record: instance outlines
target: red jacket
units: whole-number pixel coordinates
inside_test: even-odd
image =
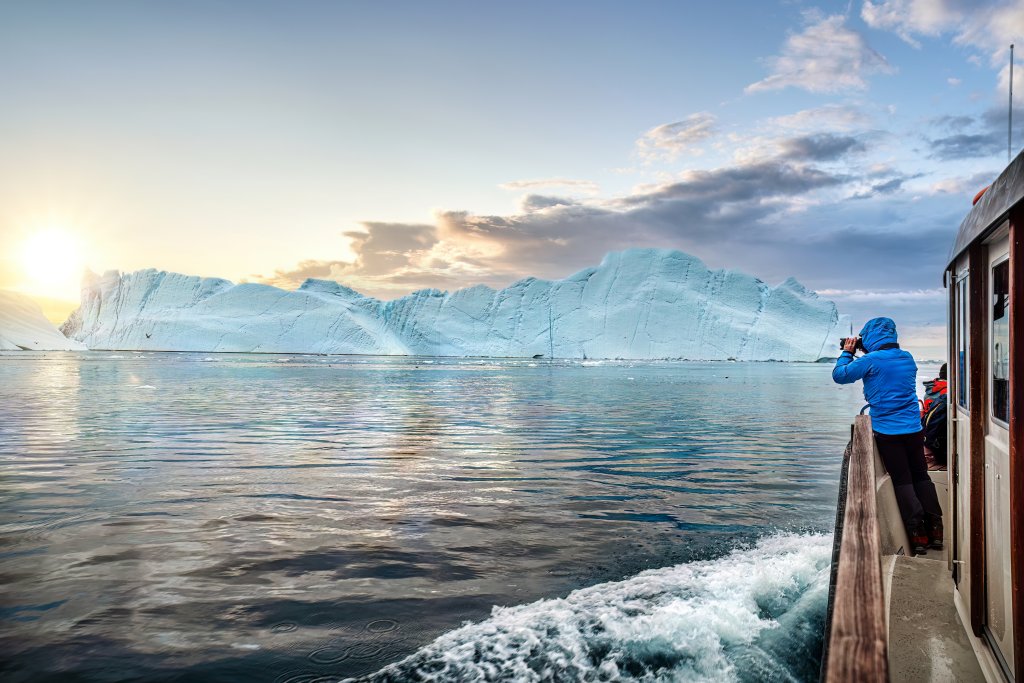
[[[927,415],[936,400],[947,395],[948,387],[947,380],[939,379],[923,382],[926,389],[925,397],[922,402],[921,415],[922,419]]]

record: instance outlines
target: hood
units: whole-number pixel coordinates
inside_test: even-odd
[[[883,317],[871,319],[865,324],[860,333],[863,340],[864,349],[869,352],[877,350],[880,346],[891,343],[898,343],[896,328],[894,321],[889,318]]]

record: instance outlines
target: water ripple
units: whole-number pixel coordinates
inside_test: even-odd
[[[776,530],[827,530],[831,524],[840,454],[861,401],[857,391],[831,385],[828,366],[775,364],[609,363],[293,356],[286,360],[241,354],[54,354],[0,354],[0,664],[4,681],[226,680],[307,681],[364,675],[404,657],[467,620],[484,619],[494,605],[520,605],[650,569],[716,556]]]

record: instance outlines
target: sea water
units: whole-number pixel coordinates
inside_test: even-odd
[[[322,681],[364,677],[376,681],[814,680],[818,673],[840,456],[862,401],[859,387],[836,387],[827,364],[618,362],[95,352],[79,354],[0,354],[0,673],[5,681]]]

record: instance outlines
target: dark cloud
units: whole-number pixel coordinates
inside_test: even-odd
[[[990,108],[977,117],[961,116],[942,116],[931,120],[931,124],[945,133],[929,140],[929,157],[945,161],[995,156],[1006,152],[1006,111]]]
[[[799,161],[835,161],[851,153],[866,151],[867,147],[864,142],[852,136],[824,133],[792,138],[785,140],[781,143],[784,158]]]
[[[827,172],[815,167],[773,160],[707,171],[695,171],[688,173],[682,181],[664,185],[650,192],[629,196],[619,201],[625,206],[647,206],[668,201],[696,201],[702,203],[731,203],[799,195],[818,189],[837,185],[849,180],[849,176]]]
[[[850,199],[868,199],[881,195],[887,195],[894,194],[903,188],[904,185],[907,181],[923,177],[923,173],[908,175],[899,175],[874,184],[867,190],[853,195]]]
[[[410,224],[375,222],[363,222],[364,231],[347,232],[343,233],[352,239],[352,248],[358,255],[356,266],[362,274],[375,274],[386,273],[409,264],[410,253],[428,249],[438,241],[435,226],[427,224]]]
[[[902,177],[896,178],[873,185],[871,189],[871,194],[890,194],[902,188],[907,179]]]
[[[285,288],[295,288],[308,278],[337,280],[341,281],[379,276],[390,276],[409,264],[414,255],[425,252],[438,241],[436,226],[427,224],[412,224],[377,222],[364,222],[362,231],[349,231],[342,234],[351,239],[351,248],[356,254],[355,260],[308,260],[300,262],[296,268],[287,270],[278,270],[271,276],[254,275],[259,281]]]
[[[932,140],[931,145],[932,150],[930,156],[933,158],[945,161],[992,156],[999,154],[1005,149],[1005,139],[1000,135],[993,132],[986,132],[974,134],[956,134]]]
[[[445,244],[490,244],[495,255],[471,265],[511,279],[524,275],[559,278],[576,269],[598,262],[607,251],[637,246],[673,246],[695,252],[724,243],[740,241],[789,209],[796,199],[816,190],[835,187],[851,180],[847,176],[785,161],[772,161],[715,170],[690,172],[681,180],[602,204],[542,202],[546,210],[502,216],[477,215],[462,211],[441,212],[438,216],[438,230]]]
[[[435,225],[417,224],[365,223],[363,231],[348,233],[357,256],[353,262],[307,261],[294,270],[277,272],[270,282],[298,284],[305,277],[340,279],[363,291],[377,295],[400,294],[418,286],[457,287],[482,282],[499,287],[526,275],[557,278],[599,261],[609,251],[640,246],[681,248],[704,258],[714,265],[734,267],[769,276],[807,275],[801,267],[822,262],[835,249],[840,260],[859,250],[825,239],[845,240],[850,232],[840,232],[838,223],[803,223],[799,209],[814,193],[863,182],[864,178],[828,171],[781,157],[761,162],[687,173],[680,179],[605,203],[582,203],[564,198],[532,195],[525,198],[522,212],[510,215],[479,215],[464,211],[438,212]],[[849,140],[827,140],[809,148],[819,155],[853,147]],[[883,178],[874,185],[878,194],[892,193],[907,177]],[[837,213],[820,209],[817,215],[835,218]],[[806,261],[797,260],[806,250]]]
[[[563,197],[531,194],[525,196],[521,201],[520,207],[523,212],[531,212],[546,209],[557,206],[570,206],[579,204],[574,200]]]

